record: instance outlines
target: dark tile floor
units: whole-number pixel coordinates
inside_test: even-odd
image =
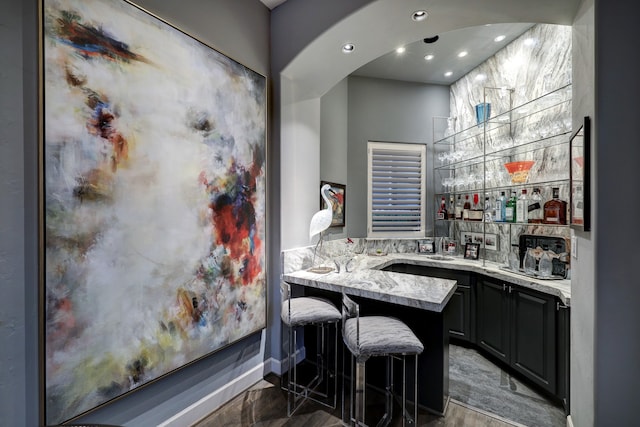
[[[558,427],[565,425],[563,411],[484,358],[474,350],[451,345],[450,350],[451,359],[450,368],[450,399],[444,418],[420,411],[418,426],[429,427],[511,427],[515,426]],[[196,424],[195,427],[242,427],[249,426],[272,427],[287,426],[324,427],[341,426],[340,401],[335,411],[313,402],[306,402],[290,419],[286,414],[286,393],[279,387],[279,377],[270,375],[231,401]],[[401,426],[400,417],[395,417],[392,426]],[[370,392],[368,398],[376,399],[375,395]]]
[[[280,389],[277,377],[268,377],[195,425],[195,427],[243,427],[248,426],[271,427],[289,426],[294,427],[300,426],[311,427],[332,427],[342,426],[340,411],[340,405],[334,410],[329,409],[314,402],[306,402],[290,419],[286,414],[286,394]],[[475,411],[455,402],[450,402],[445,417],[438,417],[421,411],[419,415],[419,426],[428,427],[442,426],[447,427],[513,427],[514,424],[509,423],[482,413]],[[401,426],[401,420],[395,416],[393,426]]]
[[[563,409],[543,396],[521,381],[488,360],[475,350],[450,344],[450,382],[449,387],[450,397],[478,409],[493,413],[527,426],[544,427],[564,427],[566,423],[566,416]]]

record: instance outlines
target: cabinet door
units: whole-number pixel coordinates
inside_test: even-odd
[[[555,298],[549,295],[511,285],[509,285],[509,293],[511,297],[512,307],[511,323],[512,327],[511,344],[511,366],[550,392],[556,394],[556,307]]]
[[[471,330],[471,287],[459,284],[455,292],[452,296],[445,309],[444,315],[447,328],[451,337],[470,342],[472,341]]]
[[[504,283],[483,278],[479,280],[477,288],[477,298],[476,321],[477,328],[476,333],[477,342],[479,346],[503,361],[509,364],[509,340],[510,336],[509,305],[508,294]]]
[[[570,392],[569,388],[570,378],[570,308],[563,304],[557,303],[558,310],[557,341],[557,377],[558,381],[557,388],[557,395],[562,399],[564,408],[566,413],[570,414]]]
[[[475,308],[473,302],[475,276],[469,272],[432,267],[413,265],[407,265],[406,272],[412,274],[448,279],[452,279],[457,281],[457,288],[447,305],[444,312],[445,320],[450,336],[456,339],[472,343],[475,342],[475,337],[474,318]]]

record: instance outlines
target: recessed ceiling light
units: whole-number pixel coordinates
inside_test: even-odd
[[[422,21],[426,19],[428,15],[426,11],[422,10],[418,10],[418,11],[413,12],[412,16],[412,20],[417,21]]]
[[[486,79],[487,78],[486,74],[481,73],[477,75],[476,74],[475,80],[478,81],[482,81]]]
[[[463,57],[467,56],[468,52],[466,51],[462,51],[458,53],[458,57],[462,58]]]
[[[527,46],[532,46],[536,44],[536,39],[534,38],[528,38],[524,40],[524,44]]]
[[[494,40],[495,42],[499,42],[504,40],[507,37],[504,35],[500,35],[494,38]]]
[[[350,53],[354,51],[355,47],[352,43],[345,43],[342,48],[342,52],[346,54],[346,53]]]
[[[432,60],[434,57],[434,55],[432,54],[429,54],[425,55],[424,59],[428,61]]]
[[[396,53],[401,54],[405,52],[406,50],[406,48],[404,47],[399,47],[396,49]]]
[[[448,77],[452,76],[453,72],[452,71],[448,71],[444,73],[445,78],[446,77]]]

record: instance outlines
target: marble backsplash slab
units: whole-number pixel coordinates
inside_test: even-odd
[[[476,124],[475,105],[484,101],[484,87],[513,89],[512,96],[503,90],[490,91],[488,100],[492,105],[492,116],[508,111],[511,106],[519,106],[570,83],[571,79],[571,26],[544,24],[537,24],[456,82],[451,86],[450,115],[455,118],[455,131],[460,131]]]
[[[409,253],[416,253],[418,250],[418,239],[385,239],[347,238],[325,241],[316,251],[315,246],[310,246],[285,250],[281,252],[282,273],[287,274],[296,271],[322,265],[334,266],[334,260],[339,259],[340,257],[358,254],[366,254]]]

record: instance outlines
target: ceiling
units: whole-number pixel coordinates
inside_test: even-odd
[[[287,0],[259,0],[264,4],[270,9],[272,9],[285,2]]]
[[[289,52],[294,53],[287,64],[275,64],[281,69],[280,78],[292,103],[321,97],[347,76],[360,73],[398,79],[416,79],[400,73],[409,73],[411,56],[402,58],[407,64],[399,61],[383,66],[385,57],[401,45],[420,44],[425,37],[440,35],[441,39],[435,44],[443,47],[447,55],[464,48],[463,44],[481,41],[494,47],[492,27],[499,24],[522,23],[538,23],[572,25],[581,0],[484,0],[480,1],[458,0],[373,0],[335,22],[319,13],[322,2],[311,1],[308,11],[296,7],[295,12],[285,10],[279,16],[296,17],[287,28],[279,28],[275,33],[275,43],[283,43],[280,58],[286,60]],[[431,65],[431,72],[440,80],[446,66],[458,65],[447,84],[451,84],[466,73],[461,64],[470,70],[493,54],[488,51],[483,54],[473,53],[469,47],[469,55],[456,63],[445,58],[441,69]],[[305,19],[325,19],[328,29],[319,34],[299,51],[295,51],[295,44],[285,44],[289,33],[305,34]],[[413,12],[423,9],[428,11],[428,19],[417,22],[411,19]],[[414,73],[424,72],[424,53],[413,55],[421,65]],[[355,45],[353,52],[345,55],[340,49],[347,41]],[[457,31],[463,31],[464,37],[455,36]],[[382,69],[387,69],[386,74],[380,74]],[[276,10],[288,4],[277,5]],[[514,37],[519,31],[514,27]],[[381,66],[377,61],[383,61]]]
[[[421,40],[405,45],[406,51],[402,53],[391,52],[377,58],[354,71],[353,75],[425,83],[449,85],[468,73],[476,67],[530,28],[533,24],[509,24],[495,24],[470,27],[451,31],[440,34],[438,40],[434,43],[429,44]],[[497,42],[493,40],[499,36],[504,36],[504,40]],[[428,54],[433,55],[433,59],[427,61],[424,57]],[[466,56],[462,57],[457,56],[461,52],[467,52]],[[449,76],[444,76],[449,70],[453,74]],[[436,35],[427,35],[431,37]]]
[[[394,50],[375,59],[354,71],[351,75],[424,83],[449,85],[476,67],[530,28],[533,24],[514,23],[506,24],[497,24],[469,27],[440,34],[436,43],[428,44],[422,40],[404,45],[406,51],[400,55]],[[259,0],[271,10],[287,0]],[[463,58],[459,58],[458,53],[464,50],[469,53]],[[503,40],[497,43],[493,40],[498,36],[506,36]],[[431,54],[435,57],[429,61],[425,60],[426,54]],[[451,71],[452,75],[447,77],[443,76],[446,71]],[[434,36],[437,34],[424,34],[425,38]]]

